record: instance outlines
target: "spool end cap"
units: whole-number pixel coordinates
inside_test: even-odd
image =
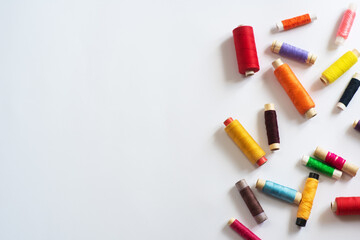
[[[320,79],[326,86],[327,84],[328,86],[329,82],[325,76],[321,76]]]
[[[255,74],[255,72],[250,70],[245,72],[245,76],[250,76]]]
[[[278,143],[274,143],[270,145],[269,146],[270,150],[272,151],[276,151],[280,149],[280,144]]]
[[[353,128],[356,128],[357,124],[358,124],[359,120],[355,120],[353,124]]]
[[[301,227],[305,227],[306,225],[307,220],[301,218],[297,218],[296,221],[296,225],[297,225]]]
[[[236,219],[235,218],[231,218],[228,222],[228,225],[231,225]]]
[[[313,178],[319,180],[319,174],[312,172],[309,173],[309,178]]]
[[[346,107],[342,102],[338,102],[336,106],[340,109],[343,110],[347,109],[346,108]]]
[[[343,37],[339,36],[337,36],[335,40],[335,44],[338,45],[343,45],[345,41],[345,39]]]
[[[305,115],[308,119],[312,118],[317,115],[317,113],[315,109],[316,108],[310,108],[305,114]]]
[[[264,156],[262,157],[256,162],[258,166],[260,166],[267,162],[267,158]]]
[[[230,117],[228,118],[224,121],[224,125],[227,126],[234,120],[232,119],[234,118]]]

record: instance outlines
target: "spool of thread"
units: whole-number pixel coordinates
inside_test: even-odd
[[[228,221],[228,225],[243,238],[246,240],[262,240],[257,236],[250,230],[239,221],[237,219],[233,218],[232,218]]]
[[[299,192],[291,188],[275,183],[271,181],[260,179],[258,179],[256,183],[256,188],[267,194],[285,201],[291,203],[299,204],[302,198],[302,194]]]
[[[271,151],[275,151],[280,149],[280,140],[278,127],[277,116],[274,104],[270,103],[269,104],[265,104],[265,110],[264,114],[265,118],[265,123],[267,134],[269,147]]]
[[[318,146],[315,151],[314,154],[315,156],[329,165],[334,167],[339,170],[344,172],[352,176],[355,176],[359,168],[359,167],[351,163],[350,163],[343,158]]]
[[[305,25],[312,22],[317,19],[317,16],[314,14],[305,14],[300,16],[299,16],[288,19],[283,20],[280,22],[276,23],[276,28],[277,26],[278,31],[282,31],[287,30],[300,26]]]
[[[302,160],[302,164],[312,169],[322,173],[337,180],[341,178],[342,174],[342,172],[314,158],[307,156],[303,156]]]
[[[297,214],[296,225],[303,227],[305,226],[310,215],[317,188],[318,184],[319,175],[316,173],[310,172],[309,176],[306,181],[304,189],[302,195],[302,199],[299,206]]]
[[[274,53],[278,53],[282,56],[290,58],[296,60],[300,62],[311,64],[314,64],[318,56],[307,51],[291,45],[290,44],[275,40],[272,44],[271,49]]]
[[[334,212],[338,215],[360,215],[360,197],[337,197],[331,204],[331,208],[333,212]]]
[[[355,94],[360,86],[360,75],[359,73],[355,73],[347,86],[337,105],[338,108],[342,110],[346,110],[345,109],[348,105]]]
[[[250,26],[241,25],[233,30],[233,35],[238,65],[238,69],[241,74],[245,74],[246,77],[252,75],[260,70],[258,59],[253,28]]]
[[[353,3],[351,4],[350,4],[348,9],[346,10],[344,14],[341,22],[337,32],[335,43],[338,45],[343,44],[344,42],[348,37],[356,15],[356,10],[357,6]]]
[[[320,78],[321,81],[326,85],[333,83],[336,80],[347,71],[358,61],[358,56],[359,58],[360,54],[356,49],[351,50],[353,51],[348,51],[343,55],[335,62],[323,72],[321,77]]]
[[[238,190],[244,201],[257,223],[261,223],[268,219],[263,209],[252,191],[246,182],[245,179],[241,179],[243,180],[238,181],[235,185]]]
[[[288,64],[283,63],[281,59],[276,59],[272,64],[274,68],[274,73],[280,83],[284,89],[296,108],[301,115],[305,115],[308,119],[316,116],[315,104],[305,89],[295,75],[291,69]]]
[[[256,163],[259,166],[263,165],[267,160],[265,156],[265,154],[266,154],[251,136],[246,130],[240,123],[238,120],[234,120],[230,117],[224,121],[225,129],[225,130],[229,136],[236,144],[248,159],[254,164]]]
[[[353,128],[358,131],[360,132],[360,121],[359,120],[355,120],[353,124]]]

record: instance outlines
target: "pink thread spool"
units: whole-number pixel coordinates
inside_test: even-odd
[[[256,236],[253,232],[246,227],[237,220],[235,218],[231,218],[228,222],[228,225],[242,237],[246,240],[261,240],[260,238]]]
[[[345,12],[343,16],[342,20],[337,32],[335,43],[338,45],[340,45],[344,43],[344,42],[348,37],[356,15],[356,8],[357,8],[356,4],[352,3],[349,6],[349,7]]]
[[[314,154],[315,156],[329,165],[335,167],[335,168],[344,172],[354,177],[358,171],[359,167],[347,161],[343,158],[329,151],[318,146],[315,151]]]

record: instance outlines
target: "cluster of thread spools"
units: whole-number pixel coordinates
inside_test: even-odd
[[[256,188],[264,193],[285,201],[298,205],[297,220],[294,219],[295,224],[301,227],[305,226],[309,218],[319,181],[319,173],[310,172],[306,181],[302,192],[268,180],[258,179],[256,183]],[[288,64],[280,59],[273,61],[274,74],[299,113],[309,119],[316,116],[315,103],[300,82]],[[337,180],[341,178],[343,172],[354,177],[358,171],[359,167],[340,156],[321,147],[317,147],[314,151],[314,156],[303,156],[301,160],[302,164],[315,171]],[[234,41],[239,72],[247,76],[252,75],[260,70],[257,53],[253,28],[249,26],[241,25],[233,30]],[[260,166],[267,162],[266,153],[249,134],[239,121],[231,118],[224,120],[225,131],[250,161],[254,164]],[[327,85],[337,80],[357,62],[360,55],[357,49],[352,49],[341,56],[322,73],[320,80]],[[281,41],[274,41],[271,46],[272,51],[286,58],[290,58],[306,64],[315,64],[318,55]],[[267,216],[253,192],[246,181],[242,179],[235,184],[247,207],[258,224],[267,220]],[[270,151],[276,151],[280,149],[280,138],[276,112],[274,104],[270,103],[264,105],[265,125]],[[338,215],[353,215],[360,214],[360,197],[338,197],[331,204],[331,209]],[[335,43],[339,45],[344,43],[348,37],[356,14],[356,8],[355,4],[351,4],[344,14],[335,38]],[[337,104],[338,109],[345,110],[360,86],[360,73],[354,73]],[[276,24],[277,31],[286,31],[296,27],[308,24],[317,19],[316,15],[305,14],[296,17],[284,20]],[[227,223],[246,240],[261,239],[237,220],[233,218]],[[360,121],[356,120],[353,124],[354,129],[360,131]]]

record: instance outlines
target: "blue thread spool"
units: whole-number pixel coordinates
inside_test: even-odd
[[[272,196],[283,200],[290,203],[296,203],[298,206],[302,198],[302,194],[299,192],[293,189],[267,180],[259,179],[258,179],[256,183],[256,188],[267,194]]]
[[[290,58],[300,62],[311,64],[314,64],[318,56],[307,51],[291,45],[283,42],[277,41],[275,40],[272,44],[271,49],[274,53],[278,53],[282,56]]]

